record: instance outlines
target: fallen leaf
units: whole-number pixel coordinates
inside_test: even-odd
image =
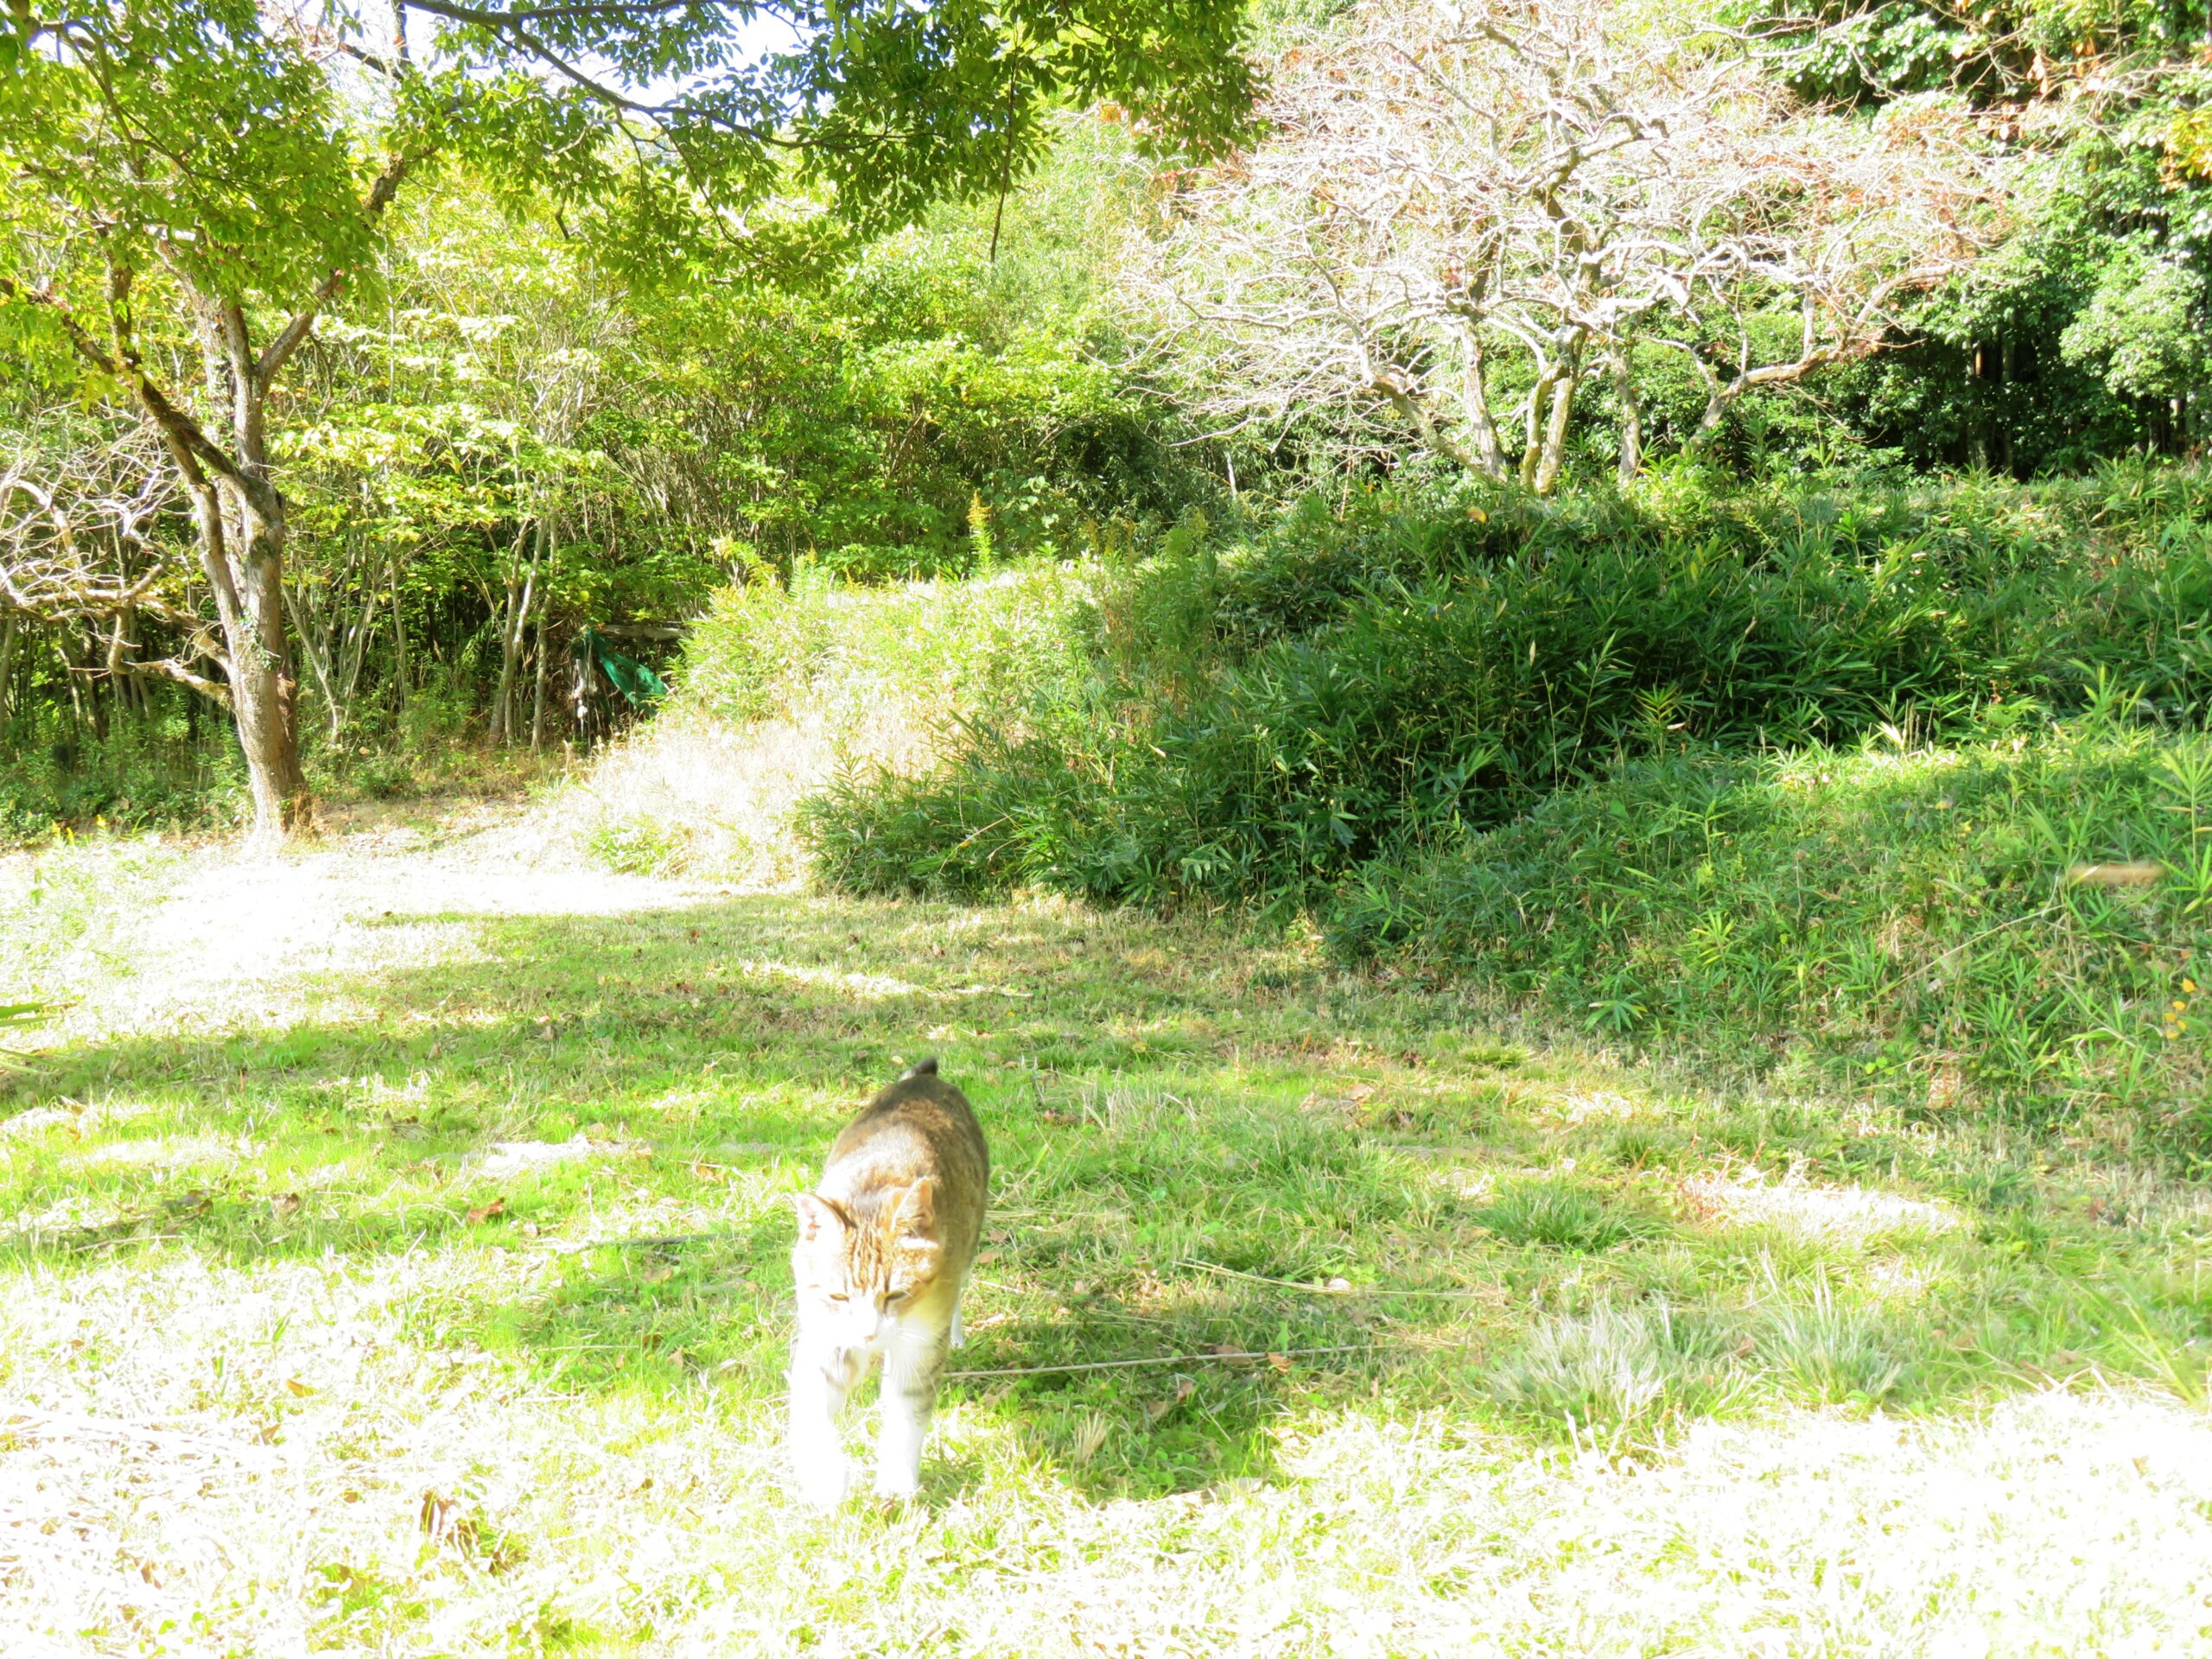
[[[270,1201],[271,1211],[279,1217],[288,1217],[297,1213],[302,1207],[303,1200],[298,1192],[288,1192],[273,1196]]]
[[[463,1513],[458,1501],[429,1489],[424,1494],[417,1514],[422,1530],[435,1545],[453,1542],[465,1550],[473,1546],[477,1530],[475,1522]]]
[[[1173,1392],[1169,1397],[1145,1402],[1144,1409],[1148,1423],[1156,1424],[1192,1396],[1195,1387],[1194,1380],[1187,1375],[1178,1374],[1173,1379]]]
[[[2067,885],[2117,888],[2156,885],[2166,874],[2164,865],[2148,861],[2078,864],[2069,868],[2066,874]]]
[[[480,1225],[505,1214],[506,1210],[502,1198],[494,1198],[485,1205],[471,1208],[465,1212],[465,1222],[470,1225]]]
[[[1291,1369],[1291,1360],[1287,1355],[1278,1352],[1271,1352],[1267,1355],[1268,1363],[1280,1374],[1287,1374]]]
[[[313,1387],[305,1383],[296,1377],[292,1377],[286,1380],[284,1385],[288,1391],[296,1396],[306,1396],[314,1395],[316,1391]]]

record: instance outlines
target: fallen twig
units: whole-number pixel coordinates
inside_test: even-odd
[[[1232,1351],[1018,1367],[944,1372],[941,1380],[949,1382],[1037,1375],[1076,1373],[1151,1366],[1224,1363],[1267,1363],[1303,1357],[1376,1351],[1376,1344],[1355,1344],[1330,1346],[1276,1351]]]
[[[1320,1296],[1422,1297],[1461,1300],[1497,1300],[1495,1290],[1399,1288],[1367,1286],[1319,1286],[1243,1272],[1198,1260],[1185,1260],[1174,1264],[1210,1274]]]
[[[137,1441],[158,1448],[232,1456],[244,1461],[267,1464],[283,1461],[280,1454],[264,1446],[187,1431],[162,1429],[113,1420],[78,1414],[35,1411],[17,1411],[0,1421],[0,1434],[15,1434],[55,1439],[102,1439]]]

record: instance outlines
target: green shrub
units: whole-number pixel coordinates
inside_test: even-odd
[[[0,845],[23,845],[55,835],[104,829],[129,832],[154,829],[212,829],[239,823],[246,812],[242,763],[224,733],[195,747],[183,741],[181,720],[158,723],[118,723],[106,742],[46,741],[18,728],[13,753],[0,772]]]
[[[1953,746],[1908,750],[1885,738],[1847,753],[1818,747],[1789,757],[1681,753],[1631,762],[1605,780],[1553,795],[1516,821],[1370,861],[1347,885],[1328,922],[1339,953],[1478,980],[1498,995],[1617,1039],[1666,1039],[1758,1067],[1802,1061],[1844,1085],[1883,1092],[1938,1113],[1978,1100],[2039,1126],[2094,1116],[2200,1152],[2212,1151],[2212,1086],[2196,984],[2212,954],[2212,741],[2123,722],[2108,710],[2052,728],[2022,709]]]
[[[669,873],[683,868],[692,836],[685,826],[643,817],[601,823],[590,834],[586,843],[588,852],[603,867],[619,873],[652,875]]]
[[[2072,494],[1971,489],[1852,505],[1821,498],[1669,504],[1650,512],[1603,497],[1567,507],[1519,502],[1440,518],[1364,506],[1339,519],[1304,506],[1256,540],[1216,559],[1173,550],[1107,571],[1091,620],[1089,684],[1063,674],[1042,702],[982,701],[999,723],[976,721],[942,768],[920,779],[873,773],[846,779],[807,823],[824,875],[857,889],[983,888],[1028,882],[1111,900],[1313,899],[1384,849],[1491,825],[1624,757],[1692,741],[1734,750],[1841,741],[1885,727],[1911,734],[1952,728],[1982,705],[2034,698],[2064,708],[2116,683],[2177,718],[2195,710],[2212,669],[2212,544],[2189,484],[2093,508]],[[1173,626],[1116,626],[1116,618],[1173,618]]]
[[[976,582],[924,581],[874,588],[848,587],[825,573],[802,566],[789,591],[765,581],[721,589],[692,628],[676,677],[687,703],[732,722],[819,714],[836,726],[852,726],[894,705],[944,722],[987,709],[1019,709],[1053,696],[1084,675],[1086,664],[1077,617],[1089,601],[1089,578],[1073,568],[1045,565],[1001,572]]]

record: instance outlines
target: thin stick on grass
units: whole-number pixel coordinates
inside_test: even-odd
[[[1238,1351],[1124,1358],[1109,1360],[944,1372],[941,1380],[948,1382],[1054,1374],[1068,1374],[1165,1365],[1284,1361],[1295,1358],[1377,1351],[1377,1344],[1358,1344],[1275,1351]]]
[[[1239,1271],[1202,1261],[1185,1260],[1174,1264],[1220,1276],[1249,1281],[1319,1296],[1338,1297],[1354,1296],[1417,1297],[1459,1300],[1497,1300],[1497,1292],[1489,1290],[1403,1288],[1347,1285],[1341,1288],[1314,1285]]]

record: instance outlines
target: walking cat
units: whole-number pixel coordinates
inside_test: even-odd
[[[925,1059],[882,1091],[836,1138],[817,1191],[793,1195],[799,1225],[792,1257],[798,1312],[790,1375],[790,1452],[801,1496],[816,1507],[833,1507],[845,1497],[849,1475],[836,1422],[844,1401],[879,1354],[885,1361],[875,1491],[885,1497],[907,1497],[917,1491],[919,1461],[947,1350],[960,1343],[959,1302],[982,1232],[989,1158],[982,1129],[962,1091],[939,1078],[935,1059]]]

